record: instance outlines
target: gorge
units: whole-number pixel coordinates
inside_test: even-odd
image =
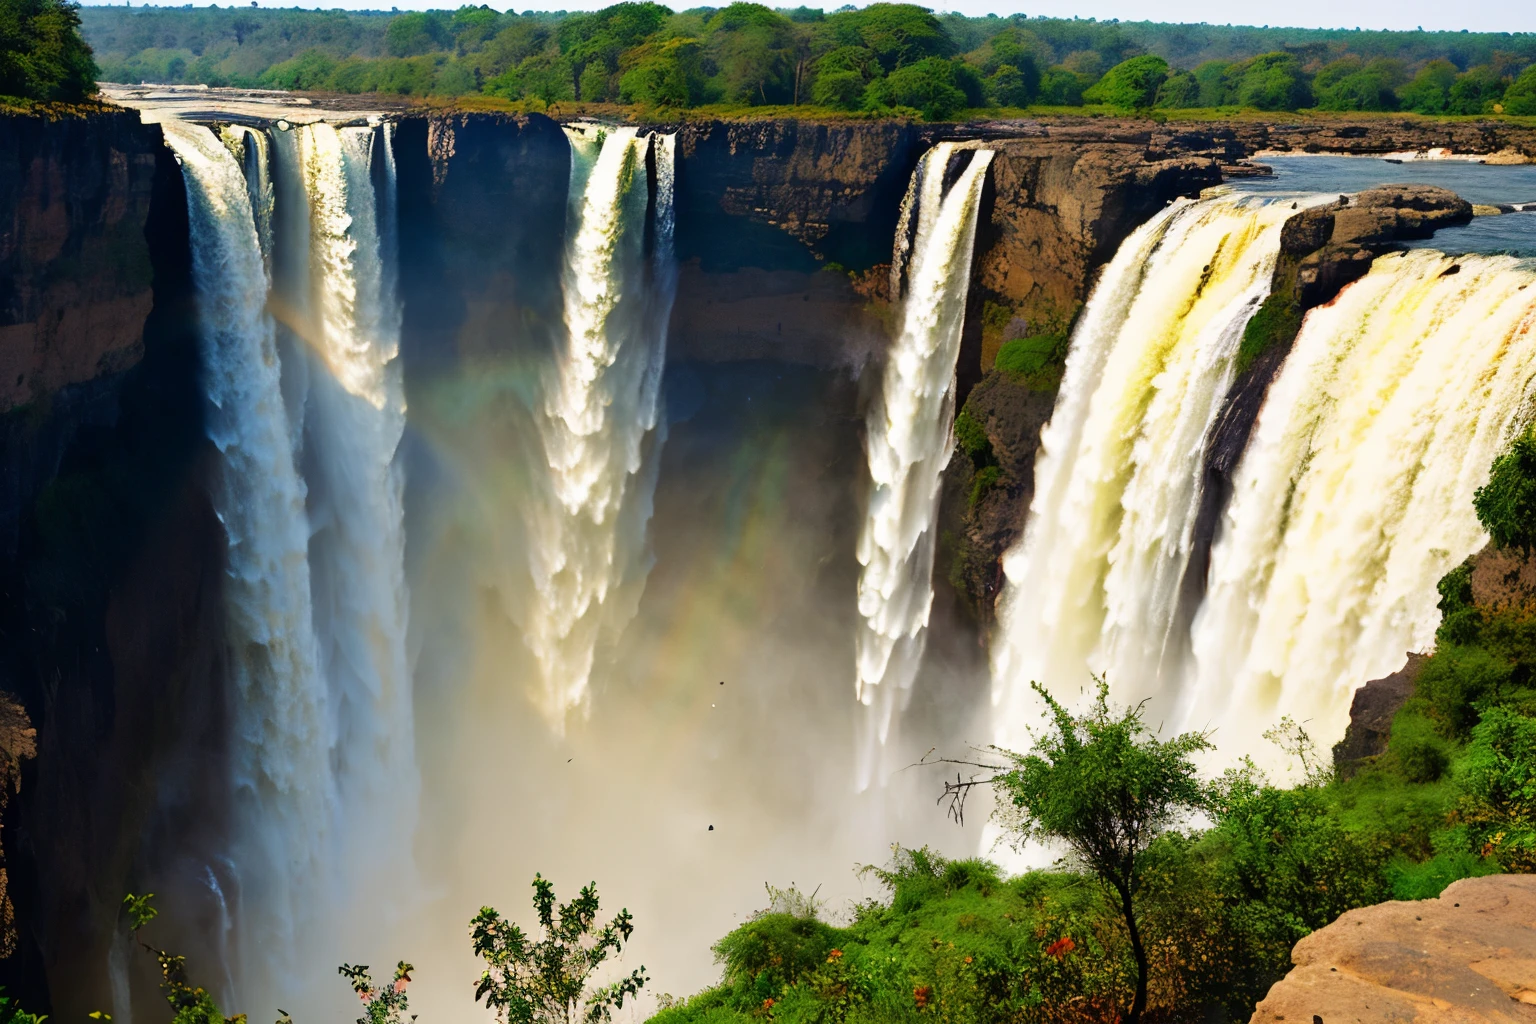
[[[850,864],[878,862],[892,841],[972,855],[984,839],[931,813],[932,780],[897,771],[934,746],[1021,741],[1033,677],[1067,694],[1107,671],[1114,691],[1247,753],[1282,714],[1313,718],[1322,741],[1342,737],[1352,691],[1433,642],[1437,579],[1483,543],[1469,496],[1530,410],[1536,291],[1512,257],[1397,253],[1401,242],[1471,218],[1470,205],[1442,190],[1289,196],[1198,195],[1261,148],[1346,148],[1272,128],[1118,123],[695,122],[649,129],[490,113],[154,124],[106,110],[70,121],[8,116],[5,347],[4,680],[39,724],[39,750],[5,831],[22,966],[5,983],[61,1017],[108,1007],[121,1024],[155,1004],[153,966],[133,958],[115,921],[123,892],[153,890],[221,1005],[323,1014],[350,1001],[330,962],[418,963],[422,1011],[452,1018],[474,973],[462,927],[479,904],[518,904],[535,869],[571,889],[593,876],[643,923],[636,949],[666,991],[709,981],[707,943],[760,902],[759,881],[858,896]],[[1003,344],[1066,332],[1065,360],[1017,374],[993,366]],[[1290,336],[1249,331],[1275,295],[1296,305]],[[982,425],[986,455],[954,450],[959,410]],[[1482,151],[1534,144],[1485,130]],[[1386,135],[1381,153],[1434,142]]]

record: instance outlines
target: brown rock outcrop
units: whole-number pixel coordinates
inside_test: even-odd
[[[125,370],[141,358],[143,326],[152,304],[150,255],[144,234],[159,145],[158,130],[146,129],[132,112],[105,112],[60,120],[13,115],[0,118],[0,250],[0,412],[43,398],[63,387]]]
[[[1427,655],[1410,653],[1403,668],[1385,677],[1370,681],[1354,692],[1349,721],[1344,737],[1334,747],[1332,753],[1334,764],[1346,777],[1365,759],[1382,754],[1386,749],[1394,717],[1412,695]]]
[[[1272,988],[1251,1017],[1251,1024],[1311,1021],[1315,1024],[1409,1024],[1413,1022],[1457,1024],[1512,1024],[1536,1021],[1536,875],[1500,875],[1455,882],[1438,899],[1412,902],[1395,901],[1351,911],[1298,942],[1291,955],[1296,967]]]

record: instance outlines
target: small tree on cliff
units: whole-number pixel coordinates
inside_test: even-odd
[[[1515,439],[1508,450],[1493,460],[1488,483],[1476,491],[1473,500],[1475,512],[1497,548],[1518,548],[1528,557],[1536,546],[1536,433],[1529,427],[1521,436]]]
[[[1192,761],[1192,754],[1212,747],[1205,734],[1187,733],[1163,742],[1147,731],[1141,705],[1116,710],[1109,705],[1107,682],[1098,678],[1095,701],[1085,714],[1075,717],[1038,683],[1030,684],[1045,702],[1048,729],[1037,737],[1028,755],[990,747],[1006,764],[967,763],[993,773],[947,783],[944,791],[957,818],[962,817],[965,795],[976,785],[991,785],[1005,804],[999,813],[1023,840],[1062,843],[1111,890],[1124,919],[1137,969],[1136,988],[1127,1021],[1137,1024],[1147,1004],[1148,961],[1135,910],[1135,899],[1142,885],[1145,856],[1151,843],[1205,803],[1205,792]]]
[[[476,1001],[483,1000],[503,1024],[602,1024],[647,982],[644,966],[610,985],[589,991],[587,987],[592,976],[609,957],[620,953],[634,931],[631,915],[626,909],[605,926],[597,928],[599,901],[594,882],[587,885],[573,901],[558,907],[552,883],[535,874],[533,901],[544,937],[534,942],[518,925],[502,918],[494,908],[484,907],[470,922],[473,950],[488,964],[476,988]]]

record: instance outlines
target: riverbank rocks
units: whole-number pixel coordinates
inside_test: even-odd
[[[1291,955],[1296,968],[1272,987],[1251,1018],[1251,1024],[1393,1024],[1415,1022],[1457,1024],[1517,1024],[1536,1021],[1536,875],[1500,875],[1454,882],[1438,899],[1412,902],[1396,901],[1354,910],[1298,942]]]

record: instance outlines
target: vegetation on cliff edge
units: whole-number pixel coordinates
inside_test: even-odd
[[[775,9],[751,2],[677,11],[653,2],[624,2],[595,12],[499,13],[487,7],[401,13],[259,9],[91,7],[82,12],[86,35],[100,56],[104,79],[441,97],[480,96],[536,110],[563,103],[625,105],[629,115],[778,108],[869,116],[916,115],[939,121],[971,111],[1093,107],[1113,111],[1194,108],[1351,111],[1398,110],[1437,115],[1536,114],[1536,34],[1315,30],[939,14],[911,4],[881,3],[829,12],[811,8]]]

